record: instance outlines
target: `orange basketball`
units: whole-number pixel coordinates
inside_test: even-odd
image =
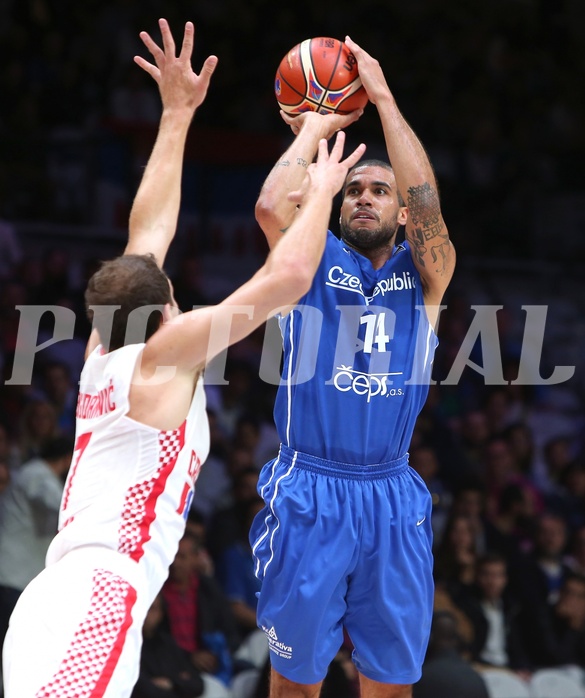
[[[275,93],[280,108],[288,114],[296,114],[307,111],[317,111],[324,114],[331,113],[346,114],[366,105],[368,98],[359,76],[356,59],[344,42],[329,37],[318,37],[305,40],[291,49],[281,61],[275,76]]]

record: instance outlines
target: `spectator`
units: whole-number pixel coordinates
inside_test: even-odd
[[[517,417],[515,406],[512,401],[512,396],[507,386],[494,386],[487,394],[484,401],[483,408],[486,415],[489,430],[492,437],[501,436],[507,426],[509,426]]]
[[[199,552],[197,556],[197,569],[200,574],[207,576],[213,577],[215,573],[215,566],[207,547],[207,529],[204,517],[195,509],[191,508],[188,515],[185,532],[195,539],[199,545]]]
[[[237,539],[219,554],[217,569],[217,577],[230,604],[240,631],[243,637],[258,630],[256,621],[257,593],[260,589],[260,582],[254,572],[254,561],[248,537],[251,524],[255,516],[263,507],[263,500],[257,496],[252,498],[245,500],[239,510],[239,529]]]
[[[79,380],[85,361],[85,352],[89,335],[91,331],[91,325],[83,308],[76,305],[71,297],[60,299],[58,305],[75,313],[74,336],[69,338],[60,340],[44,348],[39,357],[39,390],[55,394],[51,400],[56,400],[60,423],[63,419],[66,427],[71,418],[70,413],[75,411]],[[37,343],[50,342],[53,338],[54,328],[45,326],[41,323]],[[51,375],[47,376],[47,368]],[[65,414],[61,414],[64,408]]]
[[[559,481],[560,487],[559,494],[552,508],[566,519],[573,529],[585,524],[585,461],[578,459],[569,464],[562,473]]]
[[[478,557],[473,523],[467,516],[453,515],[447,522],[442,538],[437,548],[435,558],[435,579],[443,584],[452,597],[456,601],[465,588],[473,583],[475,576],[475,568]]]
[[[140,673],[131,698],[196,698],[204,694],[204,680],[191,663],[188,656],[178,645],[173,638],[165,629],[165,610],[163,597],[159,593],[146,615],[143,627],[143,640],[140,663]]]
[[[568,540],[568,531],[566,521],[561,517],[555,514],[545,513],[537,520],[534,538],[534,546],[531,551],[519,559],[514,571],[515,580],[513,579],[515,593],[530,602],[535,607],[544,607],[552,605],[557,601],[559,592],[565,578],[570,571],[564,561],[564,557]]]
[[[179,646],[187,652],[194,667],[202,673],[209,674],[220,680],[226,687],[230,684],[233,674],[233,655],[240,643],[235,621],[227,600],[214,578],[199,573],[197,558],[200,551],[200,543],[187,533],[180,542],[177,554],[170,568],[169,576],[163,587],[162,594],[166,603],[171,634]]]
[[[60,435],[59,431],[57,414],[51,403],[45,400],[38,399],[32,401],[25,405],[21,413],[20,428],[18,443],[21,463],[39,455],[47,441]]]
[[[533,498],[535,507],[540,511],[542,507],[542,499],[538,491],[527,475],[523,473],[510,444],[504,437],[495,437],[487,445],[485,451],[485,478],[488,496],[487,503],[487,512],[490,517],[495,516],[500,504],[500,498],[504,489],[511,484],[516,484],[527,491],[527,495]]]
[[[226,367],[225,377],[227,384],[208,388],[209,405],[216,413],[219,427],[227,438],[231,439],[234,437],[238,420],[249,411],[248,406],[251,399],[254,383],[254,371],[248,363],[241,361],[228,361]]]
[[[585,578],[579,575],[569,574],[565,578],[559,591],[558,600],[552,606],[539,609],[531,609],[530,621],[526,626],[527,645],[532,663],[538,668],[572,665],[585,669]]]
[[[217,508],[209,521],[208,530],[208,542],[209,550],[214,560],[218,560],[223,550],[228,546],[239,540],[241,525],[241,513],[249,501],[256,498],[259,473],[252,463],[250,452],[237,449],[230,453],[228,460],[228,467],[231,472],[231,489],[229,499]]]
[[[497,667],[524,670],[528,670],[528,656],[523,644],[520,622],[520,605],[507,588],[508,584],[507,563],[502,555],[488,553],[478,560],[474,586],[458,598],[458,604],[474,625],[474,637],[472,647],[472,659],[483,664]]]
[[[5,463],[8,468],[15,467],[19,462],[18,448],[12,442],[10,438],[9,429],[7,425],[1,422],[0,423],[0,462]]]
[[[484,488],[480,481],[472,477],[462,482],[460,482],[454,493],[450,513],[450,517],[460,515],[466,517],[470,520],[474,531],[475,545],[478,554],[484,553],[490,546],[490,533],[489,529],[490,525],[486,517],[486,497]]]
[[[520,475],[519,466],[515,459],[511,447],[503,437],[494,437],[486,445],[483,456],[484,475],[488,497],[487,502],[488,517],[497,511],[499,498],[503,489],[512,482],[518,482]]]
[[[9,463],[11,467],[17,467],[23,462],[20,440],[23,429],[23,414],[30,401],[30,386],[19,384],[6,384],[7,379],[11,378],[14,358],[12,353],[5,363],[1,365],[2,359],[0,355],[0,383],[4,383],[0,392],[0,420],[6,431],[8,444],[4,444],[10,451]]]
[[[468,472],[477,477],[483,473],[482,460],[482,455],[491,435],[487,417],[484,411],[477,409],[466,411],[462,416],[459,428],[459,444]]]
[[[497,550],[506,556],[507,560],[517,560],[519,554],[529,550],[534,531],[535,519],[537,513],[532,491],[517,484],[509,484],[502,491],[499,499],[497,511],[493,517],[492,522],[495,534],[492,538],[492,550]]]
[[[8,488],[10,484],[11,478],[10,468],[4,460],[0,460],[0,504],[2,504],[0,507],[0,529],[1,531],[2,523],[3,507],[1,496]]]
[[[503,433],[503,438],[508,442],[515,460],[521,473],[534,481],[535,475],[535,447],[533,435],[530,427],[520,421],[507,426]]]
[[[42,374],[42,389],[45,397],[52,405],[56,411],[58,428],[61,433],[73,436],[75,429],[75,414],[77,399],[77,385],[73,382],[68,366],[61,362],[51,362],[43,367]]]
[[[8,627],[8,621],[20,594],[31,580],[44,568],[47,549],[57,531],[59,510],[66,475],[70,465],[73,452],[73,443],[70,439],[59,437],[46,442],[40,455],[26,462],[13,474],[12,481],[3,496],[3,515],[0,521],[0,624],[0,644],[2,643]]]
[[[419,682],[413,686],[413,698],[490,698],[484,680],[463,657],[461,653],[461,640],[457,632],[456,620],[450,612],[442,612],[434,613],[428,650],[422,670],[422,676]]]
[[[565,565],[574,573],[583,576],[585,579],[585,525],[578,528],[572,532],[568,553],[564,560]]]
[[[572,446],[572,439],[567,436],[558,436],[552,438],[545,443],[543,449],[543,458],[546,471],[543,478],[544,482],[543,485],[547,494],[555,499],[555,495],[559,495],[562,491],[562,487],[560,483],[563,474],[574,460],[574,456]]]
[[[461,646],[461,654],[468,660],[471,656],[471,649],[474,638],[474,633],[473,624],[467,616],[455,602],[442,582],[438,581],[435,585],[433,608],[433,614],[444,612],[448,612],[455,619],[456,625],[456,630],[460,640]]]
[[[445,390],[433,383],[429,388],[428,398],[417,419],[411,442],[410,452],[417,447],[424,445],[433,449],[438,462],[441,481],[447,490],[452,491],[459,481],[468,474],[468,467],[462,455],[451,421],[448,416],[449,409],[445,399]]]
[[[259,451],[261,435],[261,419],[251,412],[241,416],[237,421],[233,441],[234,447],[243,449],[250,452],[252,455],[254,465],[260,470],[265,461],[261,461]]]

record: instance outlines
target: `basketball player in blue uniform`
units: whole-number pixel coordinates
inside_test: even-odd
[[[258,623],[267,635],[272,666],[271,698],[318,697],[321,683],[342,642],[344,626],[353,640],[362,698],[409,698],[412,684],[419,679],[429,635],[433,601],[431,511],[430,492],[408,462],[408,448],[417,417],[425,401],[437,339],[434,330],[441,300],[454,271],[455,255],[441,212],[435,176],[423,147],[399,111],[378,62],[347,37],[346,43],[356,56],[362,82],[381,119],[390,163],[368,160],[356,164],[346,176],[340,218],[341,240],[329,232],[324,255],[310,290],[295,307],[285,309],[279,320],[284,341],[283,378],[275,405],[275,419],[282,444],[277,458],[263,467],[258,488],[266,505],[255,519],[250,534],[258,577],[263,581],[258,604]],[[328,138],[361,115],[322,115],[312,112],[293,117],[282,115],[297,137],[265,181],[255,212],[271,247],[276,245],[297,214],[286,194],[298,188],[322,138]],[[404,224],[406,242],[396,244],[396,231]]]

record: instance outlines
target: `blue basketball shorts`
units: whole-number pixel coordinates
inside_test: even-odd
[[[267,634],[272,667],[286,678],[297,683],[317,683],[325,677],[329,665],[342,644],[344,626],[354,644],[353,661],[363,675],[375,681],[393,684],[412,684],[419,679],[429,637],[433,605],[431,498],[425,483],[408,464],[408,457],[374,466],[358,466],[328,461],[281,446],[278,457],[262,468],[258,488],[266,506],[254,519],[250,532],[256,575],[262,582],[257,611],[258,626]]]

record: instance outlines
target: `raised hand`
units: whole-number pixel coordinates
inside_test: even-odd
[[[154,58],[154,64],[139,56],[134,56],[134,61],[142,68],[151,75],[158,85],[164,109],[187,109],[193,111],[204,101],[209,86],[210,80],[218,61],[216,56],[209,56],[205,61],[200,73],[196,74],[192,69],[191,62],[194,40],[194,26],[192,22],[186,22],[182,45],[180,53],[177,58],[175,43],[167,21],[160,18],[159,23],[162,37],[163,49],[158,45],[147,32],[141,32],[140,37]]]
[[[300,190],[290,193],[287,198],[294,203],[301,204],[311,191],[328,187],[331,198],[341,189],[347,175],[348,170],[356,164],[362,156],[366,148],[365,144],[360,144],[349,156],[342,160],[345,141],[345,133],[340,130],[329,154],[326,138],[320,139],[316,162],[311,164],[308,168]]]
[[[390,90],[379,62],[363,49],[348,36],[346,36],[345,43],[354,55],[357,61],[360,78],[371,102],[375,104],[382,97],[390,95]]]

